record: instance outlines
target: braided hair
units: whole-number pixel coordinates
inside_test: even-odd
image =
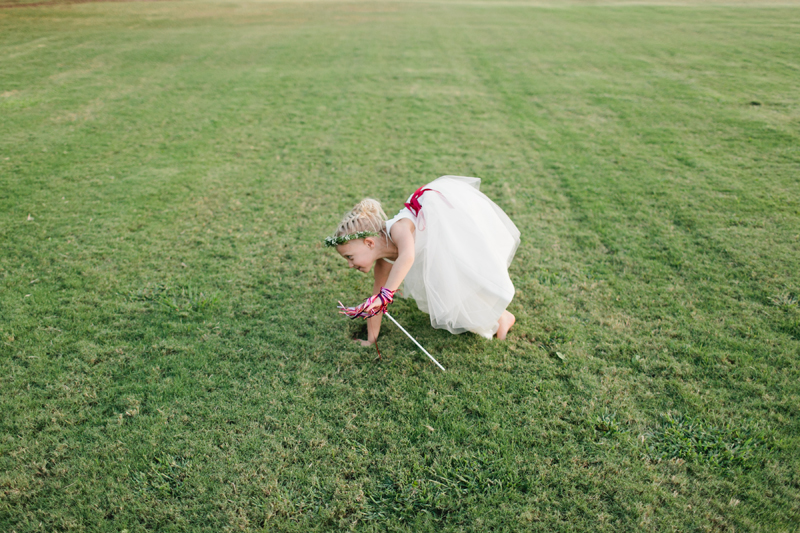
[[[367,198],[360,202],[349,212],[342,219],[333,235],[334,237],[338,237],[365,232],[385,233],[385,222],[387,218],[378,200]]]

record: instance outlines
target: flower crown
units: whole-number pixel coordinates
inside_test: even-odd
[[[340,236],[330,236],[325,238],[324,242],[326,247],[333,247],[345,244],[346,243],[351,240],[361,239],[372,236],[377,236],[381,234],[377,232],[367,231],[362,231],[356,233]]]

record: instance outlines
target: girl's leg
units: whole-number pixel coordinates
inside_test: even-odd
[[[508,332],[514,324],[516,319],[514,315],[507,311],[504,311],[500,318],[498,323],[499,325],[496,335],[498,340],[505,340]]]

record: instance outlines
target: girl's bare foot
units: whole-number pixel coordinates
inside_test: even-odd
[[[504,311],[499,320],[498,324],[498,329],[496,335],[498,340],[505,340],[508,332],[514,324],[516,320],[515,316],[508,311]]]

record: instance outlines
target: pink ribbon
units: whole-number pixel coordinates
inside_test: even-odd
[[[421,213],[422,207],[418,199],[426,192],[429,191],[436,192],[449,207],[453,207],[444,195],[439,191],[422,186],[414,192],[408,202],[403,205],[410,210],[419,221],[418,229],[422,231],[426,227],[424,213]]]
[[[414,192],[408,202],[404,204],[415,216],[419,216],[419,212],[422,208],[421,204],[419,203],[419,199],[425,191],[431,191],[434,189],[425,188],[422,186]]]
[[[382,286],[379,293],[368,298],[361,304],[355,307],[346,307],[339,301],[340,314],[344,314],[350,318],[354,319],[358,317],[367,318],[373,317],[379,313],[386,312],[389,304],[393,302],[393,297],[396,291],[392,291]],[[371,310],[367,309],[378,300],[382,303],[377,307]]]

